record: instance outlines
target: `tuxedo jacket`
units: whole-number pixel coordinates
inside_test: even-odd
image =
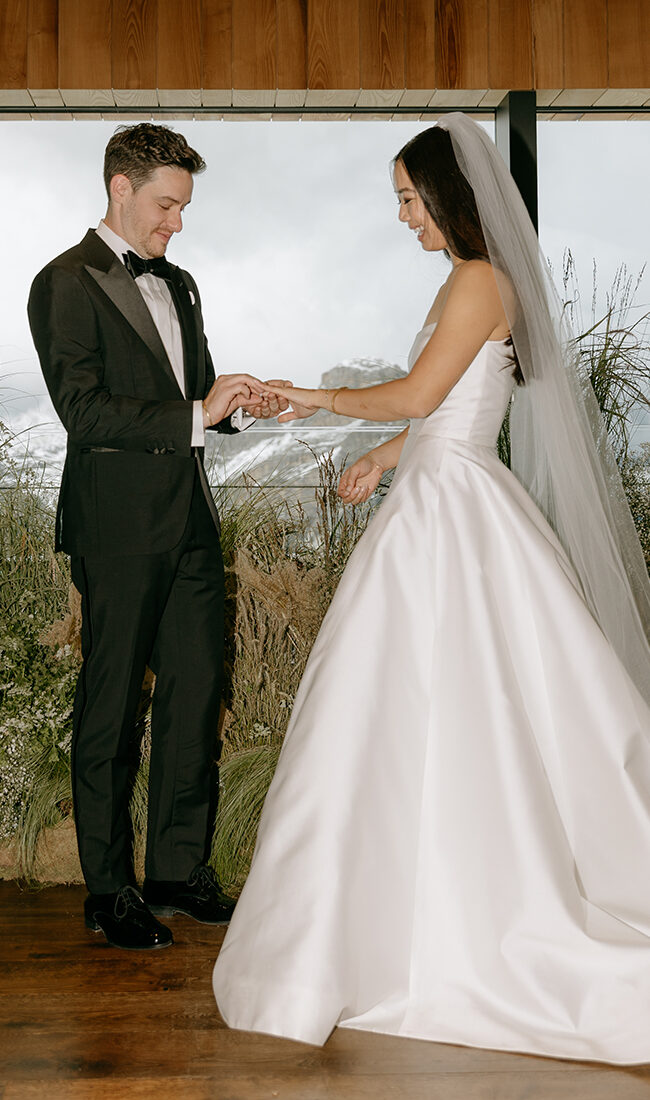
[[[182,330],[186,397],[182,394],[155,323],[136,284],[122,262],[92,229],[81,242],[46,265],[32,283],[28,306],[30,326],[50,397],[69,437],[57,511],[56,548],[77,556],[156,553],[171,549],[181,540],[187,520],[197,470],[217,524],[216,514],[203,469],[203,448],[191,448],[193,399],[204,399],[215,377],[205,335],[197,287],[190,274],[174,266],[170,287]],[[216,425],[217,431],[232,432],[229,420]]]

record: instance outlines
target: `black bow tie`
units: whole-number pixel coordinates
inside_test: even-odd
[[[145,259],[129,249],[123,256],[124,263],[126,268],[134,279],[141,275],[148,273],[171,282],[173,278],[173,269],[169,262],[164,257],[149,259]]]

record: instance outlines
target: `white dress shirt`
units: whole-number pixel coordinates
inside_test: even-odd
[[[182,395],[186,398],[184,371],[184,355],[181,328],[172,295],[166,281],[150,273],[145,273],[136,277],[135,282],[151,314],[170,362]],[[107,226],[102,219],[96,230],[97,234],[111,249],[124,264],[123,254],[128,250],[135,251],[132,246]],[[191,446],[205,446],[205,430],[203,424],[203,408],[202,401],[196,399],[193,403]],[[239,409],[231,416],[232,427],[242,430],[254,422],[254,418]],[[193,305],[194,295],[189,291]]]

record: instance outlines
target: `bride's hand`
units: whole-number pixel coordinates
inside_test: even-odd
[[[289,402],[285,399],[268,390],[266,396],[261,396],[253,391],[249,400],[241,405],[245,412],[258,419],[266,419],[275,417],[279,412],[283,412],[288,408]],[[291,381],[280,379],[273,379],[263,383],[263,388],[279,386],[283,388],[292,386]]]
[[[271,394],[291,405],[293,411],[285,412],[278,417],[278,423],[285,423],[295,420],[309,417],[318,409],[326,406],[327,395],[325,390],[298,388],[289,383],[280,386],[274,383],[266,383],[266,390]]]
[[[338,493],[344,503],[356,504],[366,501],[378,486],[384,472],[383,468],[369,456],[363,456],[351,466],[345,470],[339,482]]]

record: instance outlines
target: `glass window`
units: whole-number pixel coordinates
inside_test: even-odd
[[[207,161],[207,171],[196,179],[192,203],[185,212],[183,234],[169,243],[168,258],[193,272],[201,292],[206,329],[217,373],[245,371],[314,386],[329,372],[330,385],[381,380],[383,369],[406,368],[409,348],[449,267],[444,257],[423,254],[414,235],[400,223],[390,175],[390,160],[409,138],[432,122],[219,122],[171,121]],[[31,341],[25,308],[32,277],[46,262],[81,239],[88,227],[95,227],[107,208],[102,173],[104,148],[117,123],[109,121],[34,121],[1,123],[4,155],[0,191],[5,217],[3,230],[5,254],[12,257],[3,277],[3,326],[0,347],[4,414],[18,430],[41,424],[29,437],[34,456],[60,466],[64,436],[49,403]],[[290,430],[260,424],[237,440],[211,437],[215,476],[257,465],[262,477],[276,477],[280,465],[287,474],[305,459],[294,438],[311,439],[318,452],[336,440],[340,457],[368,449],[375,440],[331,418],[323,431],[306,422]]]

